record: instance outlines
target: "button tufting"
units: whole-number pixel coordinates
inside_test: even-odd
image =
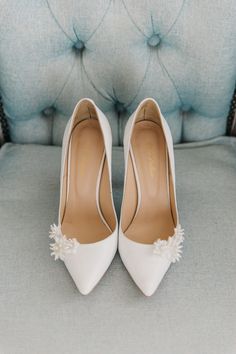
[[[55,112],[55,107],[49,107],[45,108],[42,112],[45,117],[49,117],[53,115]]]
[[[191,110],[191,106],[188,104],[183,104],[182,107],[182,111],[185,112],[189,112]]]
[[[126,111],[126,107],[125,107],[124,103],[117,101],[114,106],[115,106],[115,110],[119,113],[124,113]]]
[[[84,42],[79,39],[78,39],[76,43],[75,43],[73,47],[75,51],[79,52],[83,51],[85,47]]]
[[[159,36],[160,35],[154,34],[148,39],[148,45],[152,47],[158,46],[161,40]]]

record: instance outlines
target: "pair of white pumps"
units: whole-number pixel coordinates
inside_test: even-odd
[[[172,262],[178,261],[181,257],[184,236],[179,221],[176,199],[174,158],[172,137],[168,126],[160,111],[158,104],[152,99],[144,99],[129,119],[126,125],[124,139],[125,171],[124,188],[119,227],[113,201],[111,179],[112,136],[108,120],[91,99],[82,99],[77,105],[64,133],[62,153],[60,199],[58,225],[52,225],[50,235],[52,242],[50,246],[52,256],[64,262],[77,287],[82,294],[86,295],[95,287],[104,274],[111,263],[118,248],[122,261],[136,284],[147,297],[154,293]]]

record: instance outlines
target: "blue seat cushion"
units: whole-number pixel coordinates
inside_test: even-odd
[[[57,220],[57,213],[59,194],[60,148],[52,146],[5,144],[0,151],[0,312],[1,353],[8,354],[12,353],[23,354],[42,353],[53,354],[93,354],[97,353],[176,354],[232,354],[236,352],[235,330],[236,326],[236,259],[235,255],[236,241],[236,221],[235,214],[236,192],[236,138],[224,137],[206,143],[184,144],[176,147],[177,191],[181,220],[186,232],[183,259],[171,267],[154,296],[148,299],[144,297],[132,281],[117,255],[109,270],[94,291],[87,297],[80,295],[61,261],[55,262],[50,255],[48,233],[49,225]],[[122,190],[123,168],[123,148],[116,147],[113,156],[113,181],[116,206],[119,211]]]

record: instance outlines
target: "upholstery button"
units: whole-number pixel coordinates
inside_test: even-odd
[[[126,106],[125,108],[124,103],[117,101],[115,104],[115,110],[119,113],[124,113],[126,110]]]
[[[187,112],[191,110],[191,106],[188,104],[183,104],[182,106],[182,110],[183,112]]]
[[[45,117],[49,117],[53,115],[55,112],[55,108],[53,107],[48,107],[46,108],[42,111],[42,112]]]
[[[73,46],[76,51],[79,52],[83,51],[83,50],[85,47],[84,42],[79,39],[78,39],[76,43],[73,45],[75,46]]]
[[[148,45],[152,47],[158,46],[161,40],[159,36],[160,35],[154,34],[148,39]]]

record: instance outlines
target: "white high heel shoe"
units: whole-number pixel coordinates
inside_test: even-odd
[[[58,221],[58,225],[52,225],[49,237],[54,241],[50,244],[51,254],[55,259],[61,259],[65,264],[77,287],[82,294],[88,294],[97,284],[109,266],[117,250],[117,219],[113,202],[111,182],[111,166],[112,138],[110,126],[105,116],[90,99],[82,99],[76,106],[72,116],[68,123],[64,134],[62,152],[60,188],[60,199]]]
[[[175,171],[173,145],[171,133],[167,123],[162,115],[158,104],[152,99],[144,99],[129,119],[125,128],[124,143],[125,165],[125,179],[119,231],[119,252],[123,262],[134,281],[147,297],[154,293],[172,262],[174,263],[181,258],[182,249],[182,243],[184,239],[184,232],[180,225],[177,207],[175,185]]]

